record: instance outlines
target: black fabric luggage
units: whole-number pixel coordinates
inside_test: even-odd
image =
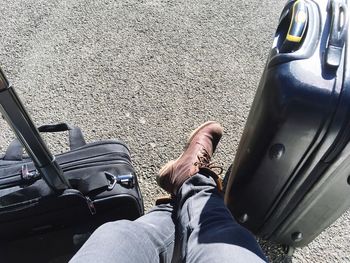
[[[80,129],[64,123],[40,126],[37,130],[15,92],[3,74],[0,70],[0,110],[4,117],[8,121],[18,138],[10,144],[6,152],[0,159],[0,249],[9,252],[13,247],[8,246],[26,240],[22,248],[16,247],[23,253],[27,247],[33,247],[33,241],[36,249],[31,251],[36,262],[49,262],[49,257],[54,257],[63,253],[70,253],[84,242],[91,232],[103,223],[120,219],[136,219],[144,213],[143,203],[135,171],[132,165],[129,150],[123,142],[115,140],[109,140],[90,143],[86,143]],[[54,132],[69,131],[69,138],[71,150],[55,157],[51,154],[38,132]],[[40,243],[44,246],[49,242],[59,246],[50,252],[57,255],[46,255],[45,260],[41,256],[46,252],[39,249]],[[9,258],[27,259],[26,253],[13,256],[10,252]],[[24,147],[29,156],[23,156]]]
[[[263,238],[294,247],[306,245],[350,207],[350,73],[350,57],[348,39],[348,3],[344,0],[316,1],[298,0],[288,2],[282,12],[272,48],[269,55],[240,143],[226,186],[225,200],[235,218],[244,226]]]

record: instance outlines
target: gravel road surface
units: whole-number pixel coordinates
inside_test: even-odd
[[[284,2],[276,0],[219,1],[201,0],[186,1],[182,0],[128,0],[124,1],[100,0],[17,0],[3,1],[0,6],[0,64],[27,106],[36,124],[52,123],[65,121],[82,127],[88,141],[110,138],[119,138],[129,144],[138,174],[147,210],[153,205],[155,199],[163,193],[156,185],[154,178],[161,165],[179,154],[190,131],[205,120],[218,120],[224,125],[225,133],[215,157],[227,169],[233,159],[255,92]],[[350,214],[347,213],[312,243],[296,252],[294,262],[350,262]],[[65,137],[49,136],[47,140],[56,153],[67,150]],[[13,136],[1,119],[0,150],[4,150]],[[265,249],[273,262],[279,255],[279,248],[270,244],[264,244]]]

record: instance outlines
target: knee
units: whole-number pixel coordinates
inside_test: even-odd
[[[127,229],[130,228],[130,223],[131,225],[132,221],[126,220],[117,220],[119,221],[109,222],[108,222],[102,225],[96,229],[95,233],[104,234],[110,234],[114,232],[122,232]]]

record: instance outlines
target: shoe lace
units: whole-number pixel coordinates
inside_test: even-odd
[[[221,175],[223,171],[223,168],[220,166],[215,163],[217,162],[211,162],[211,157],[208,151],[203,147],[200,152],[197,156],[198,161],[195,162],[194,165],[199,167],[200,168],[207,168],[211,170],[217,174],[217,175]],[[214,169],[218,169],[219,171],[220,172],[215,172]]]

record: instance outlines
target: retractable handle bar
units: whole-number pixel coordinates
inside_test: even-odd
[[[55,191],[60,192],[70,187],[69,183],[64,176],[61,168],[41,137],[37,129],[12,86],[10,84],[0,68],[0,110],[6,120],[33,161],[38,171],[49,186]]]

